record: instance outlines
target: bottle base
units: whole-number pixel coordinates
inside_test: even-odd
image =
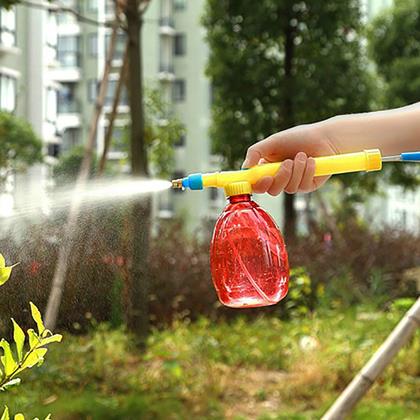
[[[244,297],[226,302],[221,301],[222,304],[228,307],[239,309],[237,308],[251,308],[269,306],[279,303],[276,301],[261,300],[261,298]]]

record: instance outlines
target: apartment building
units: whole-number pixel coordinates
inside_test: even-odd
[[[60,138],[57,128],[57,94],[60,86],[52,76],[50,71],[56,64],[57,26],[55,16],[41,10],[20,7],[9,10],[0,9],[0,108],[13,113],[28,120],[32,125],[35,131],[44,141],[46,160],[55,155]],[[45,211],[46,197],[46,192],[49,180],[47,165],[36,165],[29,169],[27,174],[10,177],[5,189],[0,196],[0,216],[7,216],[12,214],[15,207],[23,206],[26,201],[37,197],[36,201],[39,205],[40,211]]]

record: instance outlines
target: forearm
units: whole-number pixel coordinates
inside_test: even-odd
[[[393,155],[408,151],[420,150],[420,102],[415,104],[400,108],[391,110],[359,114],[353,114],[335,117],[327,120],[320,123],[333,146],[340,153],[346,153],[366,149],[379,148],[383,155]]]

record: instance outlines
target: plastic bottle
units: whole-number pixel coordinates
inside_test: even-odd
[[[274,221],[260,206],[251,199],[251,185],[247,182],[238,182],[225,186],[225,192],[229,201],[216,223],[211,243],[210,262],[213,282],[220,301],[226,306],[238,308],[266,306],[275,304],[285,297],[288,291],[289,273],[288,259],[285,245],[280,232]]]

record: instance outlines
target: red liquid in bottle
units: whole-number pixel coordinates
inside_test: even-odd
[[[278,228],[270,216],[252,200],[249,194],[242,194],[229,197],[229,203],[220,216],[215,227],[211,244],[210,260],[213,282],[220,300],[224,305],[232,307],[255,307],[272,305],[284,298],[288,291],[289,271],[288,258],[284,242]]]

